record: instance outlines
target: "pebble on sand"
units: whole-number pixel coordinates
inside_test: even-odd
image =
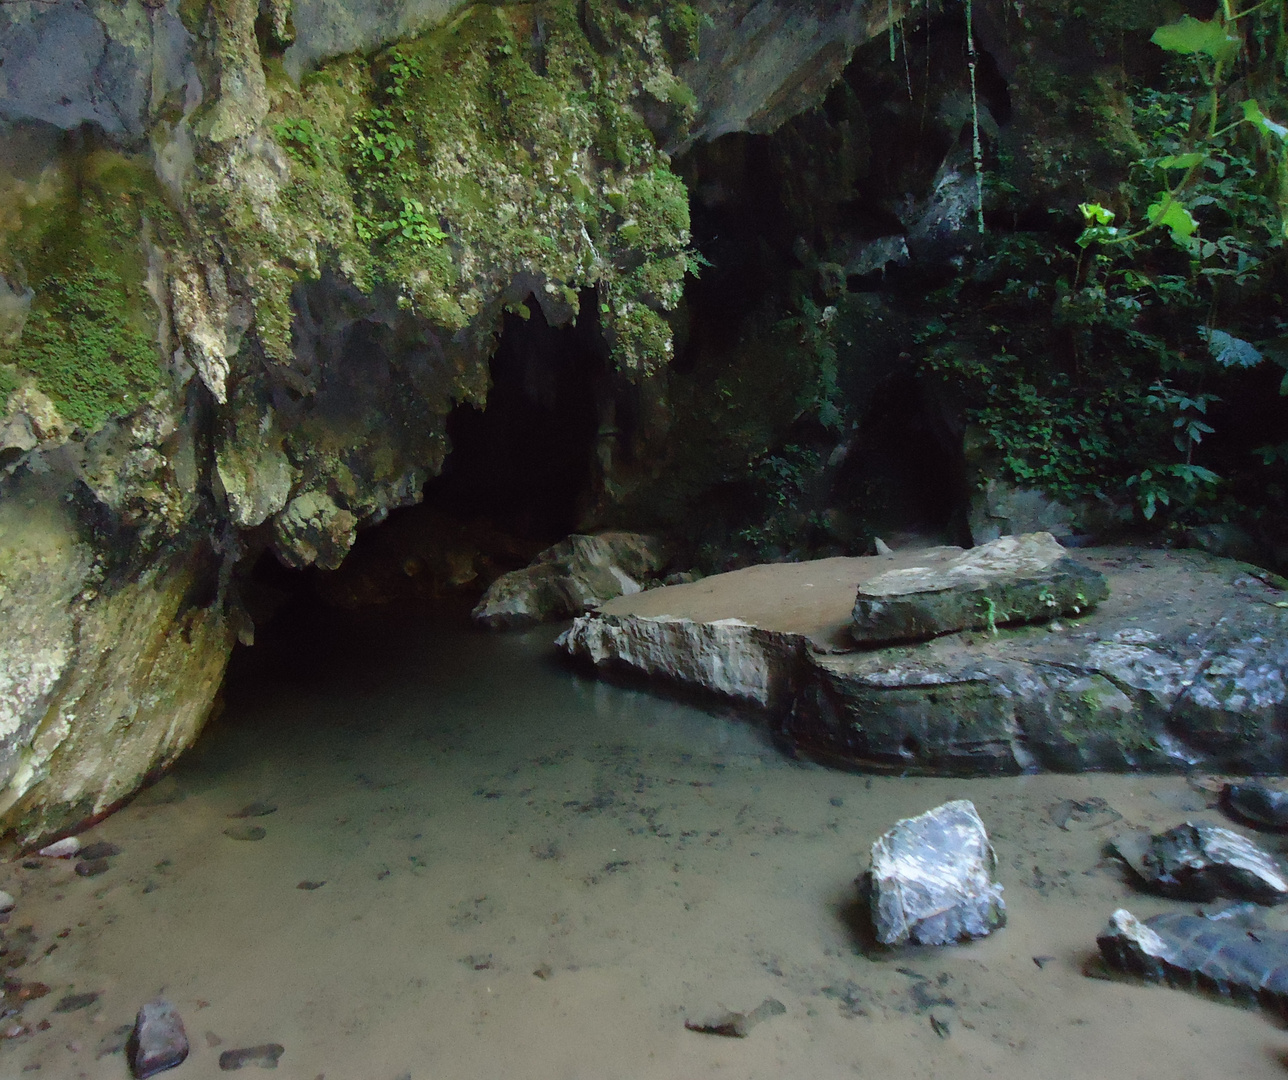
[[[281,1044],[269,1043],[247,1048],[232,1049],[220,1053],[219,1066],[222,1071],[235,1071],[251,1065],[266,1069],[275,1069],[279,1059],[285,1051]]]
[[[130,1047],[131,1059],[134,1075],[141,1080],[175,1067],[185,1060],[189,1052],[189,1044],[181,1018],[175,1006],[164,1000],[157,1000],[141,1007],[137,1015]]]
[[[103,873],[110,869],[110,861],[106,858],[94,858],[96,859],[77,861],[74,871],[79,877],[93,877]]]
[[[81,851],[81,841],[75,837],[66,837],[40,849],[37,854],[49,858],[70,858],[76,856]]]

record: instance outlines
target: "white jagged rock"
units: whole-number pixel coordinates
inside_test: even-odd
[[[975,806],[968,800],[951,801],[914,818],[901,820],[873,844],[869,880],[871,918],[878,943],[891,947],[904,944],[944,945],[985,936],[1006,922],[1002,886],[993,880],[997,859]]]

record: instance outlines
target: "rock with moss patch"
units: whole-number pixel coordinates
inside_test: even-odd
[[[1069,558],[1063,547],[1049,533],[1041,532],[1014,537],[1005,537],[966,552],[946,564],[896,569],[866,581],[858,589],[850,633],[859,644],[922,640],[965,629],[995,629],[997,625],[1047,621],[1061,615],[1082,615],[1109,594],[1105,576]]]

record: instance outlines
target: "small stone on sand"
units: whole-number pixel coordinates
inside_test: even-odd
[[[70,858],[78,854],[81,849],[81,841],[75,837],[66,837],[40,849],[38,854],[50,858]]]
[[[131,1042],[131,1059],[134,1073],[138,1080],[142,1080],[177,1066],[185,1060],[189,1052],[189,1044],[182,1021],[174,1005],[163,999],[143,1005],[138,1012]]]
[[[107,841],[98,841],[82,848],[79,853],[80,857],[84,860],[90,861],[115,856],[121,853],[121,849],[116,845]]]
[[[284,1052],[284,1046],[273,1043],[246,1048],[234,1049],[222,1052],[219,1058],[219,1068],[224,1071],[234,1071],[245,1067],[254,1066],[265,1069],[277,1069],[278,1060]]]
[[[74,872],[81,877],[93,877],[103,873],[110,869],[110,861],[106,858],[95,858],[97,859],[77,861]]]

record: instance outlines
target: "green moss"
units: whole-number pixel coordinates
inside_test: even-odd
[[[14,365],[8,381],[14,385],[23,374],[34,377],[37,387],[52,398],[65,419],[89,430],[137,405],[160,385],[161,373],[156,338],[158,312],[145,287],[146,258],[139,238],[145,234],[144,219],[156,231],[166,232],[174,223],[145,164],[109,151],[95,151],[71,162],[48,196],[23,210],[19,230],[6,238],[3,269],[28,285],[35,292],[22,334],[0,359]]]
[[[0,364],[0,415],[4,415],[7,411],[7,399],[21,385],[17,370],[12,364]]]
[[[285,80],[271,79],[268,129],[284,151],[274,161],[233,145],[208,162],[193,202],[233,252],[252,289],[260,340],[268,356],[283,359],[290,355],[290,284],[333,264],[364,289],[385,285],[402,306],[453,332],[501,312],[502,296],[516,278],[535,279],[550,296],[575,308],[579,289],[600,285],[621,369],[646,373],[670,355],[670,329],[658,312],[673,308],[681,294],[689,232],[687,195],[634,106],[648,87],[679,87],[654,13],[601,2],[588,9],[584,24],[574,0],[545,0],[538,4],[469,6],[447,24],[369,57],[351,56],[327,63],[297,90]]]

